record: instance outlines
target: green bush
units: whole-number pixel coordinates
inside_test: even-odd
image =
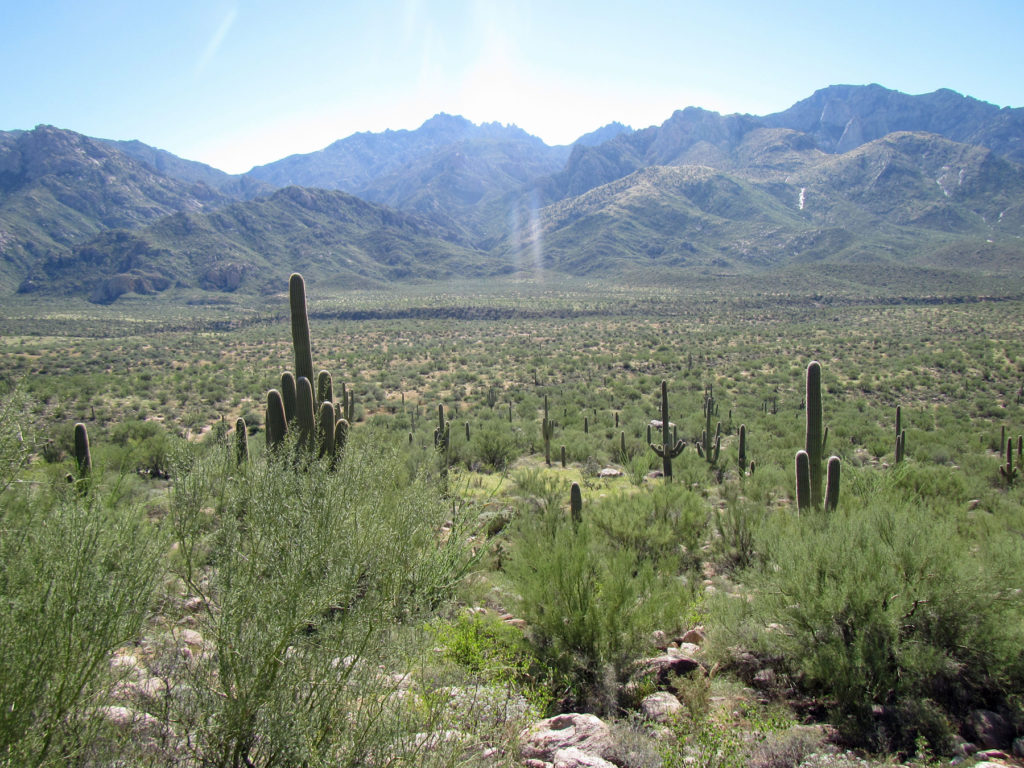
[[[765,560],[759,569],[747,572],[753,602],[719,600],[717,618],[736,640],[780,660],[796,684],[828,701],[842,733],[851,741],[877,749],[912,750],[920,736],[937,752],[949,748],[942,724],[976,707],[995,708],[1024,681],[1024,666],[1019,651],[1024,638],[1024,553],[1019,543],[994,526],[991,533],[983,526],[961,526],[953,516],[938,517],[925,506],[903,500],[904,477],[875,473],[848,486],[852,493],[836,513],[796,517],[790,513],[777,513],[761,530],[757,545]],[[876,717],[881,706],[887,717]]]
[[[520,517],[507,572],[518,595],[518,614],[527,621],[537,655],[564,679],[563,705],[581,705],[600,711],[615,711],[618,683],[622,681],[650,633],[656,629],[677,627],[692,593],[674,573],[656,571],[654,561],[627,547],[617,547],[605,538],[584,512],[584,522],[576,526],[558,509],[539,516]]]
[[[395,683],[378,671],[378,664],[401,668],[406,663],[390,642],[397,628],[420,619],[448,599],[471,564],[460,526],[441,536],[451,511],[432,485],[407,473],[396,449],[381,435],[355,430],[336,473],[315,462],[298,471],[288,449],[235,475],[230,450],[220,450],[183,468],[174,487],[172,516],[181,555],[178,571],[190,592],[202,600],[200,627],[214,652],[199,659],[190,674],[193,697],[181,699],[179,718],[194,721],[196,759],[205,764],[232,766],[248,765],[353,764],[379,761],[383,749],[400,755],[404,719],[392,708]]]
[[[85,760],[103,725],[100,706],[107,703],[104,697],[116,680],[110,666],[111,653],[119,646],[137,639],[149,610],[159,576],[163,574],[162,536],[138,510],[104,496],[95,483],[85,497],[65,489],[57,495],[46,489],[32,491],[8,490],[0,501],[0,657],[0,765],[65,765]]]

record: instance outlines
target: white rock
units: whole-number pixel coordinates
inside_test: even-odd
[[[552,762],[555,752],[574,746],[586,753],[603,757],[612,748],[612,740],[609,728],[601,719],[591,714],[567,713],[540,721],[520,734],[521,754],[524,759],[538,759]]]

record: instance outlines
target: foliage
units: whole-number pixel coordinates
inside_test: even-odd
[[[880,479],[859,477],[854,485],[855,500],[831,514],[792,515],[779,512],[761,530],[756,548],[764,554],[764,565],[747,574],[753,600],[739,618],[727,616],[736,606],[719,605],[719,620],[757,650],[782,660],[795,683],[828,699],[843,734],[854,742],[870,744],[874,749],[911,750],[919,734],[937,751],[947,750],[948,727],[935,727],[946,718],[960,716],[973,707],[994,707],[1024,680],[1019,648],[1024,638],[1021,581],[1024,553],[1019,543],[986,526],[968,526],[921,503],[907,503],[898,492],[899,476]],[[876,718],[877,706],[888,708],[891,719]]]
[[[0,765],[67,765],[85,759],[103,725],[99,703],[118,678],[109,665],[111,653],[118,647],[137,638],[150,611],[157,581],[162,572],[163,536],[137,510],[95,484],[89,496],[46,488],[10,488],[0,499],[0,646],[3,666],[0,682]]]
[[[323,462],[298,473],[287,456],[275,456],[231,478],[228,468],[234,463],[227,448],[183,470],[173,495],[172,517],[182,557],[178,570],[188,589],[204,602],[201,624],[215,651],[191,671],[195,700],[183,703],[197,720],[195,748],[201,761],[223,766],[291,764],[316,761],[369,759],[374,750],[384,748],[394,726],[384,715],[390,681],[376,679],[376,664],[388,657],[391,628],[426,614],[447,600],[471,563],[456,528],[444,542],[437,539],[448,512],[438,494],[424,481],[406,476],[396,451],[372,436],[355,433],[335,474]],[[217,513],[211,521],[207,504],[213,502]]]
[[[583,523],[577,526],[558,509],[539,516],[521,517],[507,572],[518,595],[518,615],[526,619],[537,655],[564,677],[566,689],[561,692],[564,703],[573,702],[612,712],[616,705],[616,684],[626,674],[646,636],[655,629],[677,624],[690,597],[687,588],[672,572],[657,572],[654,561],[634,549],[614,546],[585,515]]]

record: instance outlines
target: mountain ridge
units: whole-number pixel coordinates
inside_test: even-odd
[[[828,86],[773,116],[723,115],[693,106],[676,111],[660,125],[636,130],[615,122],[554,148],[513,125],[474,122],[440,112],[415,130],[355,134],[308,155],[295,155],[267,166],[267,178],[227,174],[143,144],[93,139],[49,126],[0,133],[0,288],[83,294],[105,302],[127,291],[158,292],[172,285],[209,290],[259,291],[282,270],[304,264],[340,286],[495,274],[538,266],[575,275],[650,274],[668,271],[751,275],[804,263],[899,264],[901,269],[961,269],[968,253],[981,269],[1003,273],[1021,262],[1024,239],[1024,167],[1014,160],[1024,142],[1024,110],[998,107],[946,90],[914,96],[874,86]],[[290,174],[312,174],[311,182],[350,185],[357,191],[289,186],[271,189]]]

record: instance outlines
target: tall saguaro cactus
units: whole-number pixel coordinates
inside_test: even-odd
[[[806,377],[806,411],[805,450],[808,456],[810,479],[810,494],[811,504],[818,508],[821,504],[823,490],[823,469],[825,448],[829,431],[822,426],[823,418],[821,388],[821,366],[817,361],[813,361],[807,366]]]
[[[650,448],[662,459],[664,476],[668,482],[672,477],[672,459],[678,457],[682,452],[686,444],[684,440],[678,439],[673,445],[669,428],[669,407],[667,397],[667,383],[664,379],[661,384],[661,400],[662,444],[656,444],[649,441]]]
[[[699,455],[713,465],[719,458],[721,442],[721,421],[717,423],[716,431],[713,438],[711,431],[711,424],[713,416],[717,414],[718,406],[713,394],[713,388],[710,384],[706,389],[703,402],[703,412],[705,420],[705,427],[702,433],[701,438],[696,447]]]
[[[265,435],[268,450],[275,450],[283,443],[288,429],[284,400],[280,391],[272,389],[267,392],[267,404],[265,421],[266,427]]]
[[[834,511],[838,505],[840,489],[840,476],[841,460],[836,455],[829,458],[827,465],[827,474],[824,506],[826,511]]]
[[[545,454],[545,461],[547,466],[551,467],[550,442],[554,432],[554,423],[549,419],[548,406],[548,399],[545,394],[544,403],[544,413],[542,421],[542,436],[544,444]]]
[[[1005,463],[999,469],[1001,476],[1005,479],[1008,484],[1012,485],[1017,478],[1019,471],[1013,464],[1013,440],[1010,438],[1006,440]]]
[[[77,465],[79,479],[84,479],[90,475],[92,468],[92,464],[91,453],[87,429],[85,423],[76,423],[74,430],[74,453]]]
[[[294,421],[296,410],[296,382],[294,374],[290,371],[283,371],[281,378],[281,386],[280,393],[283,403],[285,419],[288,423]]]
[[[304,377],[312,383],[316,380],[314,376],[310,335],[304,280],[300,273],[293,273],[289,280],[289,295],[291,319],[291,327],[295,360],[295,374],[296,378]]]
[[[304,376],[300,376],[297,381],[296,419],[298,426],[298,444],[299,450],[311,453],[315,451],[315,417],[312,387],[311,381]]]
[[[738,463],[741,478],[747,469],[747,455],[746,451],[747,443],[747,434],[745,424],[741,424],[739,430]]]
[[[242,465],[248,462],[249,457],[247,437],[247,426],[244,418],[240,417],[236,419],[235,430],[236,461],[238,465]]]
[[[799,511],[805,511],[811,508],[810,472],[808,452],[801,450],[796,453],[795,465],[797,506]]]
[[[570,506],[571,518],[574,524],[578,525],[582,520],[582,496],[581,489],[578,483],[573,482],[570,491]]]

